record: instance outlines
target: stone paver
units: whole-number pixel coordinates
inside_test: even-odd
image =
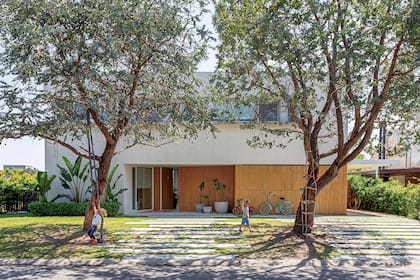
[[[218,235],[214,234],[208,235],[201,234],[201,235],[197,234],[193,235],[185,235],[181,233],[179,234],[167,234],[155,235],[139,234],[138,232],[132,231],[134,232],[116,232],[113,234],[118,235],[135,235],[139,237],[137,238],[144,239],[160,239],[164,240],[177,239],[238,239],[245,238],[244,236],[238,235]]]
[[[231,233],[232,229],[228,230],[224,229],[225,230],[218,230],[203,228],[196,229],[184,228],[181,230],[169,229],[171,230],[164,230],[148,228],[149,229],[145,230],[142,228],[131,228],[131,232],[135,232],[141,234],[152,234],[156,235],[167,234],[185,234],[206,235],[213,234],[226,235]]]
[[[210,243],[212,244],[206,243],[180,243],[173,242],[169,243],[139,243],[135,244],[131,243],[120,243],[109,246],[116,246],[121,247],[123,246],[133,248],[152,248],[156,249],[165,248],[188,248],[192,249],[205,248],[249,248],[252,246],[249,244],[225,244]]]
[[[132,260],[141,261],[145,264],[159,264],[174,265],[181,266],[179,265],[196,266],[202,266],[227,265],[240,265],[241,260],[232,255],[215,255],[213,254],[209,255],[203,254],[199,255],[195,254],[185,254],[181,255],[171,254],[157,254],[153,255],[135,254],[131,254],[123,256],[123,260]]]
[[[345,260],[350,259],[373,259],[387,259],[392,260],[396,258],[411,260],[416,259],[420,259],[420,222],[418,221],[397,216],[382,214],[375,214],[368,216],[361,216],[317,217],[315,222],[321,232],[325,232],[335,237],[326,241],[337,250],[338,256],[334,256],[333,259]]]
[[[133,227],[130,231],[116,233],[131,236],[126,240],[121,240],[111,247],[109,252],[122,253],[126,255],[122,258],[147,260],[148,258],[161,259],[168,261],[179,260],[185,257],[189,261],[213,258],[224,257],[216,253],[218,248],[248,248],[247,244],[226,243],[218,244],[217,240],[233,240],[245,238],[237,233],[235,228],[228,227],[229,224],[238,224],[238,222],[223,221],[211,218],[204,219],[196,218],[158,218],[154,220],[145,220],[137,222],[129,222]],[[420,222],[396,216],[377,214],[368,216],[315,216],[316,230],[330,234],[334,237],[326,241],[335,248],[338,255],[332,258],[339,260],[374,258],[394,260],[420,260]],[[289,221],[292,217],[283,217],[280,219]],[[227,260],[231,261],[235,256],[227,256]],[[137,227],[142,224],[147,227]]]
[[[110,249],[109,252],[112,253],[128,253],[159,254],[209,254],[213,253],[213,254],[217,251],[214,249],[203,249],[181,248],[160,248],[158,249],[154,248],[150,249],[146,248],[142,249],[126,248],[120,248],[116,249]]]
[[[118,240],[117,243],[121,243],[123,244],[127,243],[138,244],[148,243],[149,244],[161,244],[162,242],[162,240],[158,239],[129,239],[127,240]],[[183,239],[177,238],[179,239],[167,240],[166,242],[167,244],[176,243],[176,244],[181,243],[191,243],[191,240],[187,239]],[[206,244],[211,243],[216,243],[216,241],[215,240],[197,239],[193,241],[195,242],[193,243],[202,243]]]
[[[225,259],[221,258],[217,253],[217,249],[236,248],[250,248],[250,244],[226,243],[219,244],[215,241],[220,240],[229,240],[240,239],[246,237],[237,233],[237,227],[235,229],[225,226],[231,224],[238,225],[238,222],[227,222],[213,219],[181,218],[159,218],[155,220],[145,220],[137,222],[129,222],[125,223],[133,226],[129,231],[117,232],[113,234],[131,236],[126,240],[121,240],[110,246],[109,252],[112,253],[124,254],[123,258],[149,260],[161,260],[165,263],[171,261],[183,259],[190,262],[193,261],[232,261],[233,256],[227,255]],[[148,227],[136,227],[136,225],[145,225]]]

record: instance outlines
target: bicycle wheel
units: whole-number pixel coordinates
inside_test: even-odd
[[[239,216],[241,214],[241,210],[240,207],[235,207],[232,209],[232,213],[235,215]]]
[[[260,214],[264,215],[268,215],[271,211],[271,206],[268,204],[264,202],[259,205],[259,209],[258,209]]]
[[[289,215],[293,213],[294,212],[294,208],[293,204],[289,201],[285,201],[276,206],[276,213],[285,215]]]
[[[359,199],[355,197],[351,200],[351,203],[350,208],[355,209],[359,209],[360,207],[361,202],[360,199]]]
[[[250,206],[249,208],[249,212],[251,216],[252,215],[256,214],[256,211],[254,207]]]

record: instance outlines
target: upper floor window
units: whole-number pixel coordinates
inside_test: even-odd
[[[236,106],[232,103],[233,104],[226,104],[222,106],[218,105],[210,105],[216,110],[217,114],[215,121],[240,122],[244,122],[256,120],[260,122],[287,123],[294,122],[293,118],[289,109],[287,105],[281,102],[277,102],[273,103],[265,103]]]
[[[287,105],[280,101],[280,102],[271,103],[267,104],[259,104],[258,111],[258,116],[259,116],[258,120],[261,122],[266,122],[287,123],[294,122],[292,115]]]

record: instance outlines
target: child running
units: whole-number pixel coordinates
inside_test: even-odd
[[[252,232],[250,224],[249,215],[250,217],[249,206],[250,202],[249,200],[245,200],[245,201],[241,203],[242,213],[242,219],[241,224],[239,230],[241,232],[243,232],[243,225],[247,225],[250,232]]]

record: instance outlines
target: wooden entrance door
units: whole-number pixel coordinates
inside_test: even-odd
[[[173,184],[173,169],[171,168],[162,168],[162,209],[175,209],[174,197]]]

